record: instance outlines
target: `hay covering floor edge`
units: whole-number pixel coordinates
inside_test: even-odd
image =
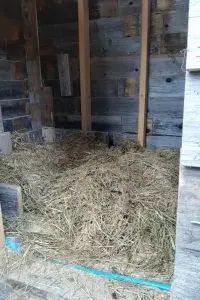
[[[23,191],[24,211],[24,218],[15,223],[7,222],[6,227],[7,233],[18,236],[23,242],[24,248],[23,259],[28,260],[37,257],[45,259],[59,259],[69,263],[82,263],[92,266],[96,266],[126,274],[141,274],[146,277],[170,280],[173,265],[175,246],[175,229],[178,176],[178,168],[179,154],[173,151],[156,151],[142,150],[133,143],[128,143],[123,146],[109,149],[106,145],[99,144],[93,140],[80,135],[72,137],[63,143],[58,143],[46,145],[26,143],[21,135],[13,136],[14,150],[10,156],[0,157],[0,182],[20,185]]]

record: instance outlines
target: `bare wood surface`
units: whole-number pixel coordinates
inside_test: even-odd
[[[3,124],[2,114],[1,105],[0,106],[0,133],[4,131]]]
[[[1,183],[3,184],[0,184],[0,202],[3,214],[7,217],[11,218],[15,218],[19,217],[23,214],[22,195],[21,187],[20,186],[5,184]]]
[[[38,30],[37,9],[36,0],[22,0],[22,6],[23,28],[25,41],[26,59],[27,70],[28,78],[29,90],[30,102],[35,104],[34,106],[35,108],[37,103],[39,109],[33,109],[35,110],[30,112],[35,116],[32,125],[33,129],[37,130],[41,128],[41,121],[40,98],[40,92],[42,85],[41,67],[40,63],[39,46]]]
[[[140,83],[139,102],[139,106],[138,127],[138,142],[139,142],[141,146],[145,146],[146,142],[146,138],[147,116],[147,101],[148,93],[147,88],[148,82],[148,78],[149,56],[149,43],[150,21],[150,6],[151,4],[149,0],[142,0],[142,14],[141,35],[141,53],[140,74]]]
[[[3,221],[1,207],[1,203],[0,206],[0,250],[4,248],[5,244],[5,237],[4,230]]]
[[[91,86],[90,63],[90,49],[89,26],[89,4],[88,0],[78,0],[78,12],[79,34],[79,48],[80,70],[81,92],[81,104],[82,126],[82,130],[86,131],[91,129]]]
[[[60,84],[61,96],[72,96],[72,86],[70,72],[69,55],[67,54],[58,54],[57,57],[58,67]]]
[[[186,71],[186,81],[185,94],[184,111],[183,134],[179,187],[179,191],[176,244],[176,253],[174,277],[172,300],[179,300],[185,299],[190,300],[199,300],[200,290],[200,278],[199,274],[200,270],[200,195],[199,191],[200,179],[200,137],[199,133],[200,121],[200,98],[199,94],[200,90],[200,72],[194,73]],[[195,44],[199,42],[199,33],[197,29],[200,24],[200,2],[195,0],[190,0],[190,5],[188,39],[188,49]],[[189,53],[187,60],[191,59],[190,54]]]
[[[0,134],[0,155],[7,155],[11,154],[12,150],[12,145],[11,136],[10,132],[3,132],[1,133]]]

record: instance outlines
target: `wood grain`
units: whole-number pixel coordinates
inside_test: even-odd
[[[42,125],[41,126],[41,121],[40,98],[40,93],[42,85],[41,68],[40,62],[39,47],[38,28],[37,13],[37,9],[36,0],[22,0],[22,9],[23,25],[25,42],[26,60],[29,88],[29,92],[30,102],[38,105],[37,114],[35,109],[34,114],[34,120],[32,125],[34,129],[40,129]]]
[[[3,220],[1,208],[1,203],[0,205],[0,250],[2,250],[4,248],[5,244],[5,236],[4,229]]]
[[[58,67],[60,83],[61,96],[72,96],[72,88],[70,71],[69,56],[68,54],[58,54],[57,57]]]
[[[149,41],[150,35],[149,37],[150,29],[150,2],[147,0],[142,0],[142,13],[141,34],[141,53],[140,74],[140,83],[139,102],[139,106],[138,127],[138,141],[142,147],[144,147],[146,143],[146,137],[147,111],[148,83],[148,79],[149,57]]]
[[[91,85],[90,80],[91,82],[90,73],[90,51],[89,28],[89,4],[88,0],[78,0],[78,13],[79,35],[79,48],[80,70],[81,93],[81,104],[82,126],[82,130],[86,131],[91,129]]]
[[[0,202],[3,214],[7,217],[10,218],[16,218],[22,216],[23,212],[22,195],[21,187],[19,186],[5,184],[1,183],[0,186]]]

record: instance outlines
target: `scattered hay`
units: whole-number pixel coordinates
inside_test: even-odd
[[[0,157],[0,182],[12,183],[21,185],[24,197],[25,219],[16,227],[11,226],[8,231],[17,231],[34,254],[46,258],[56,258],[71,262],[86,262],[91,264],[107,262],[114,263],[120,261],[127,273],[130,267],[167,274],[170,273],[174,255],[175,219],[178,178],[178,154],[171,151],[156,152],[138,149],[135,145],[129,144],[122,147],[109,149],[105,146],[80,136],[71,138],[63,144],[58,143],[47,145],[33,145],[25,142],[18,136],[14,139],[15,151],[8,157]]]

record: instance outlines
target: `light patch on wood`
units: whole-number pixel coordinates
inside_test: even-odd
[[[169,9],[172,2],[171,0],[157,0],[157,9],[161,10],[165,10]]]
[[[99,1],[99,6],[100,16],[103,17],[113,17],[117,15],[118,3],[118,1],[116,0],[102,0],[104,1]]]
[[[152,34],[162,34],[163,30],[163,24],[164,26],[163,19],[163,15],[160,13],[153,13],[151,16],[152,20],[151,21],[151,30]]]
[[[125,95],[126,97],[130,97],[136,95],[136,81],[133,79],[128,79],[126,80],[125,89]]]
[[[45,143],[51,143],[55,142],[56,138],[56,134],[55,129],[54,127],[43,127],[42,130],[42,136],[44,140]]]
[[[9,132],[3,132],[5,133],[0,133],[0,155],[7,155],[11,154],[12,150],[12,146],[11,135]]]
[[[124,36],[127,37],[134,37],[138,35],[138,27],[139,27],[137,23],[136,16],[128,16],[124,17]]]

